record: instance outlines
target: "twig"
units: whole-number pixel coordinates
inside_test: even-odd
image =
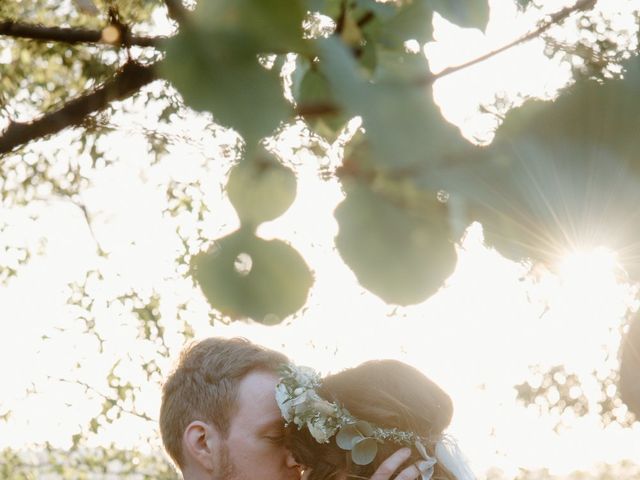
[[[165,4],[167,8],[168,12],[168,16],[175,21],[178,25],[182,25],[186,20],[188,14],[188,10],[184,6],[181,0],[165,0]]]
[[[127,409],[120,405],[113,399],[102,393],[95,388],[88,384],[82,381],[78,380],[74,380],[74,381],[62,378],[58,378],[57,380],[64,383],[75,384],[82,386],[86,391],[90,391],[96,394],[105,400],[113,402],[113,406],[117,408],[122,412],[138,417],[147,421],[155,421],[145,413],[140,413],[134,410]]]
[[[81,202],[75,200],[69,196],[67,197],[69,201],[80,209],[84,217],[86,224],[91,235],[95,243],[97,252],[99,256],[106,257],[107,253],[102,247],[95,233],[93,226],[92,220],[90,216],[87,208],[85,204]]]
[[[97,112],[105,108],[111,101],[124,99],[136,92],[142,87],[156,79],[153,66],[143,66],[131,61],[123,67],[114,78],[110,80],[90,93],[68,102],[58,110],[47,114],[38,119],[28,123],[12,122],[0,136],[0,155],[10,152],[15,148],[25,144],[32,140],[42,138],[51,134],[57,133],[65,128],[81,124],[87,115]]]
[[[163,37],[144,37],[131,35],[128,31],[123,31],[124,35],[119,36],[117,43],[105,41],[102,30],[92,30],[76,28],[54,27],[47,27],[40,25],[29,24],[11,21],[0,22],[0,35],[17,38],[23,38],[41,41],[53,41],[71,44],[86,43],[98,43],[106,45],[123,46],[157,47]]]
[[[572,14],[578,11],[585,10],[593,7],[597,0],[578,0],[573,6],[567,7],[549,16],[538,28],[507,44],[495,50],[462,64],[446,68],[443,70],[424,79],[419,83],[431,83],[437,79],[484,61],[520,44],[524,43],[537,37],[553,26],[563,21]]]

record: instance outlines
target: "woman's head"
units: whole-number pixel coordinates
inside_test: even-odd
[[[451,399],[442,389],[413,367],[395,360],[375,360],[327,377],[317,389],[317,393],[324,399],[335,403],[348,410],[353,417],[383,428],[396,428],[433,441],[426,441],[427,452],[433,457],[433,444],[450,422],[453,411]],[[368,465],[357,465],[352,461],[350,452],[339,447],[334,436],[326,443],[318,443],[305,427],[300,431],[293,424],[289,429],[289,447],[298,461],[312,471],[310,480],[339,479],[344,473],[353,478],[360,477],[369,478],[381,462],[401,446],[387,440],[378,446],[376,457]],[[433,478],[451,478],[443,468],[437,464]],[[421,458],[417,451],[407,463],[413,463]]]

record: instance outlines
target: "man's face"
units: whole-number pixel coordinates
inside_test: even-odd
[[[248,374],[239,384],[237,410],[231,421],[229,432],[221,453],[221,471],[227,480],[300,480],[300,468],[284,445],[284,427],[283,420],[275,399],[275,387],[279,379],[275,374],[263,371],[256,371]]]

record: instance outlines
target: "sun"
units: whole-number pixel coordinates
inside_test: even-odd
[[[596,247],[594,248],[574,250],[564,256],[559,262],[557,269],[558,275],[565,283],[580,284],[586,287],[594,283],[601,284],[601,280],[606,279],[610,279],[615,276],[619,266],[618,258],[616,252],[606,247]]]

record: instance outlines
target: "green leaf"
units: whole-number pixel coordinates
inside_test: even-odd
[[[335,215],[339,225],[339,232],[336,238],[336,245],[344,261],[354,271],[360,284],[389,303],[405,305],[419,303],[437,291],[454,269],[457,257],[450,235],[446,205],[438,202],[435,192],[413,192],[409,183],[393,184],[389,187],[383,185],[378,188],[356,182],[346,181],[345,186],[347,193],[346,199],[336,208]]]
[[[182,26],[178,35],[165,41],[166,57],[160,67],[161,74],[175,85],[183,96],[187,104],[193,108],[212,112],[217,121],[238,131],[249,144],[273,132],[280,122],[292,116],[291,107],[284,98],[281,80],[277,69],[267,70],[258,63],[257,53],[309,52],[309,43],[302,38],[302,22],[306,13],[302,0],[218,0],[200,2],[188,21]]]
[[[532,0],[515,0],[516,3],[519,9],[523,11],[532,3]]]
[[[355,0],[352,7],[357,18],[361,18],[370,13],[374,14],[379,19],[384,20],[388,20],[392,18],[397,14],[398,6],[392,2],[381,2],[377,0]]]
[[[314,12],[318,12],[322,14],[330,17],[335,20],[339,16],[342,9],[343,0],[307,0],[307,4],[308,10]]]
[[[474,28],[485,30],[489,20],[489,5],[487,0],[428,0],[431,7],[449,21],[461,27]]]
[[[624,80],[614,80],[601,85],[591,81],[584,81],[571,88],[555,102],[531,102],[510,113],[490,149],[491,159],[482,172],[476,172],[477,191],[467,188],[466,194],[471,200],[473,216],[483,224],[487,243],[494,246],[505,256],[517,260],[527,257],[553,265],[571,251],[607,247],[617,252],[619,261],[633,278],[640,278],[640,246],[637,241],[640,231],[640,218],[633,214],[640,203],[640,188],[638,152],[640,138],[634,133],[640,130],[640,106],[634,100],[640,92],[638,60],[630,62],[628,74]]]
[[[417,40],[421,45],[432,40],[432,9],[430,8],[428,0],[414,0],[402,4],[397,15],[382,24],[381,29],[381,43],[386,43],[388,47],[394,45],[401,46],[406,40]]]
[[[431,87],[419,84],[419,79],[426,80],[426,76],[409,80],[400,68],[394,67],[389,55],[383,57],[374,83],[365,77],[348,50],[335,39],[328,39],[317,43],[321,58],[319,68],[329,81],[336,100],[349,116],[361,115],[367,137],[371,144],[371,151],[379,165],[398,168],[428,164],[435,165],[446,161],[456,152],[470,150],[470,144],[464,140],[458,129],[444,120],[439,109],[434,103]],[[421,56],[408,54],[402,57],[410,72],[426,72],[426,60]],[[399,71],[394,76],[394,68]]]
[[[284,166],[268,152],[261,147],[257,153],[237,164],[231,171],[226,188],[229,198],[244,226],[256,227],[261,223],[278,217],[284,213],[294,201],[296,194],[296,177],[292,170]]]
[[[302,25],[306,12],[305,2],[301,0],[217,0],[216,1],[200,1],[191,19],[200,31],[232,34],[247,47],[253,48],[255,53],[278,53],[306,51],[306,45],[302,37]],[[211,44],[211,48],[215,48],[215,44]]]
[[[377,443],[376,439],[372,438],[365,438],[355,443],[351,451],[351,454],[353,462],[358,465],[367,465],[371,463],[374,459],[377,453]]]
[[[476,187],[465,192],[471,203],[472,218],[482,223],[486,242],[508,258],[518,261],[527,258],[554,266],[570,252],[606,246],[620,252],[620,260],[631,260],[637,269],[637,237],[640,230],[640,223],[636,217],[628,215],[640,201],[640,183],[612,152],[592,143],[578,144],[558,138],[537,138],[524,136],[501,139],[493,146],[491,163],[484,164],[483,172],[475,171]]]
[[[515,135],[522,136],[526,134],[541,139],[570,141],[579,144],[588,143],[614,151],[635,171],[640,172],[640,159],[637,155],[640,145],[640,136],[636,134],[640,129],[640,104],[637,100],[640,96],[640,59],[636,56],[624,65],[625,71],[623,79],[608,80],[603,84],[589,80],[583,80],[568,88],[553,102],[532,101],[510,112],[505,123],[498,131],[499,138]]]
[[[291,107],[284,97],[279,72],[265,69],[258,62],[256,54],[241,47],[242,39],[234,35],[211,34],[186,27],[176,36],[166,41],[166,57],[159,67],[161,75],[173,83],[189,106],[199,111],[210,111],[218,122],[235,129],[243,136],[248,144],[255,143],[261,138],[271,133],[280,123],[291,115]]]
[[[192,259],[192,273],[212,307],[233,318],[251,318],[257,321],[272,324],[278,323],[301,308],[306,303],[308,292],[313,282],[313,277],[304,260],[296,250],[282,241],[278,240],[265,241],[244,230],[240,230],[218,240],[208,252],[199,254]]]
[[[367,437],[369,437],[373,436],[374,432],[373,428],[368,422],[364,421],[357,421],[355,425],[355,428],[360,432],[362,436]]]
[[[339,447],[344,450],[351,450],[356,440],[362,439],[363,438],[359,431],[356,428],[355,424],[350,424],[342,427],[339,431],[336,436],[336,442]]]
[[[394,15],[387,18],[381,18],[379,15],[379,22],[372,23],[370,27],[365,30],[378,43],[388,48],[402,50],[407,40],[417,40],[421,45],[432,40],[432,9],[429,5],[428,0],[414,0],[409,2],[404,2],[398,6]]]
[[[297,100],[303,111],[303,117],[310,128],[324,136],[329,136],[328,140],[332,141],[348,120],[343,112],[336,109],[325,108],[335,106],[336,102],[329,83],[323,74],[312,67],[306,73],[300,82]],[[320,114],[311,112],[324,112]]]

